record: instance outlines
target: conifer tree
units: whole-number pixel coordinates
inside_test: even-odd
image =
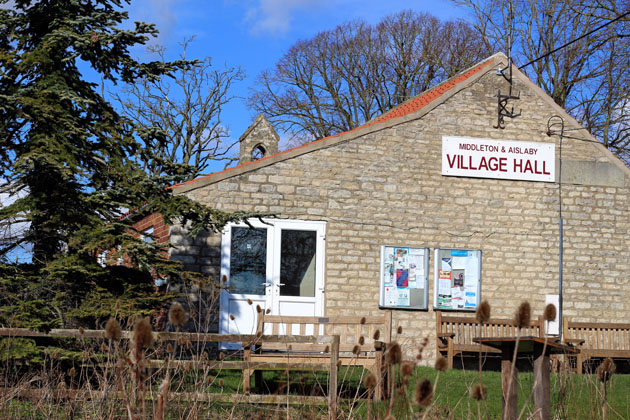
[[[72,317],[94,317],[94,307],[86,308],[86,302],[98,296],[98,306],[125,295],[137,305],[149,307],[151,279],[140,274],[150,268],[168,272],[178,268],[160,256],[160,246],[142,241],[129,232],[134,218],[124,216],[126,211],[161,212],[168,221],[180,215],[195,233],[205,228],[217,230],[227,221],[241,217],[208,209],[182,196],[173,196],[166,187],[189,176],[189,168],[164,162],[166,176],[150,177],[138,162],[160,161],[160,157],[141,147],[141,138],[159,137],[159,133],[134,125],[119,114],[103,95],[98,83],[88,80],[81,71],[88,67],[107,83],[132,83],[135,79],[165,77],[174,70],[191,64],[183,61],[142,63],[131,57],[130,48],[144,43],[158,32],[154,25],[136,22],[134,29],[122,29],[121,24],[127,19],[126,0],[14,0],[0,0],[0,136],[1,192],[15,201],[0,208],[0,224],[5,230],[20,223],[27,228],[18,235],[5,234],[0,243],[0,256],[4,256],[22,244],[32,244],[32,262],[27,264],[3,264],[0,273],[0,323],[7,325],[18,312],[31,311],[38,320],[35,326],[63,324]],[[114,249],[133,263],[133,269],[102,267],[96,263],[95,253],[105,249]]]

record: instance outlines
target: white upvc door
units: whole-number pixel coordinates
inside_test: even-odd
[[[244,224],[231,224],[224,229],[222,241],[221,276],[227,276],[227,289],[221,291],[219,332],[229,334],[255,334],[257,317],[257,306],[271,314],[290,316],[322,316],[324,307],[325,222],[269,219],[262,223],[257,220],[250,222],[251,227]],[[226,343],[223,347],[236,348],[239,345]]]

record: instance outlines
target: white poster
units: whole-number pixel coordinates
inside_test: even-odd
[[[408,247],[387,245],[381,247],[381,264],[379,296],[379,306],[396,309],[428,309],[428,265],[429,253],[427,248]]]
[[[384,302],[385,306],[396,306],[398,303],[398,295],[397,288],[395,287],[385,287],[384,290]]]
[[[509,140],[497,140],[461,137],[443,136],[442,141],[442,175],[451,176],[504,179],[550,182],[555,182],[555,143],[513,141]]]

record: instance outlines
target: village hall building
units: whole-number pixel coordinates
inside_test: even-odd
[[[483,299],[490,303],[493,317],[511,318],[521,301],[528,300],[535,316],[542,313],[546,302],[558,302],[559,288],[560,217],[563,221],[562,314],[576,321],[623,322],[630,313],[629,169],[519,70],[513,67],[511,98],[501,101],[510,90],[506,56],[499,53],[356,129],[278,153],[278,136],[264,116],[259,116],[241,138],[241,165],[174,186],[174,192],[227,212],[242,211],[272,214],[276,217],[227,226],[222,233],[189,237],[181,226],[170,227],[171,258],[182,261],[187,269],[207,273],[217,279],[226,276],[229,288],[221,293],[219,333],[254,333],[257,304],[274,315],[367,316],[391,309],[394,328],[403,327],[399,340],[414,349],[424,338],[435,339],[436,311],[474,312]],[[429,360],[435,346],[428,345]]]

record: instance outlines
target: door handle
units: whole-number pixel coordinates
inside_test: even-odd
[[[261,285],[264,285],[266,287],[270,287],[271,285],[271,283],[265,282],[261,283]]]
[[[283,286],[286,284],[282,283],[278,283],[278,286]]]

